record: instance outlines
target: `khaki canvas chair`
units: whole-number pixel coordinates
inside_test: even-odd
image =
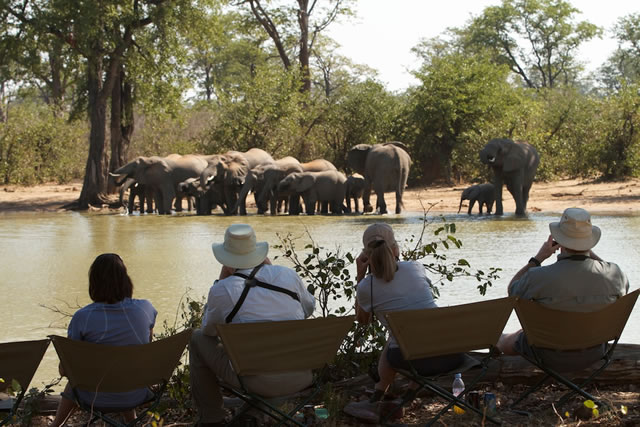
[[[533,353],[533,357],[522,356],[545,372],[545,375],[539,382],[528,389],[513,403],[512,409],[534,391],[538,389],[548,380],[554,378],[571,389],[555,403],[557,407],[562,406],[572,394],[578,393],[602,406],[603,404],[584,390],[585,386],[593,381],[595,377],[609,365],[614,350],[638,297],[639,289],[596,311],[590,312],[576,312],[555,310],[529,300],[518,299],[515,304],[516,312]],[[559,351],[573,351],[587,349],[604,344],[604,351],[600,366],[594,369],[591,375],[578,386],[561,374],[575,369],[557,369],[544,360],[543,350],[548,349]]]
[[[49,339],[42,340],[2,343],[0,343],[0,377],[4,381],[0,383],[0,392],[5,392],[12,384],[15,380],[20,386],[20,390],[14,390],[17,394],[9,408],[9,412],[4,418],[0,419],[0,426],[10,422],[24,396],[49,344]]]
[[[71,398],[82,409],[92,414],[93,418],[90,422],[100,419],[113,426],[135,425],[146,416],[144,411],[134,420],[128,424],[124,424],[108,416],[108,413],[121,412],[135,408],[136,406],[109,409],[93,407],[91,403],[83,401],[78,397],[77,390],[95,392],[125,392],[148,387],[157,386],[152,392],[150,412],[158,405],[167,384],[189,341],[192,331],[188,329],[175,335],[143,345],[119,346],[110,346],[75,340],[55,335],[51,337],[63,368],[73,392]]]
[[[428,377],[420,375],[412,365],[410,371],[399,370],[400,373],[419,384],[420,388],[428,389],[449,402],[427,425],[431,425],[437,421],[441,415],[451,408],[454,404],[472,411],[482,416],[483,414],[479,409],[467,404],[464,398],[486,372],[490,359],[498,353],[495,347],[513,308],[514,298],[502,298],[474,303],[441,308],[399,311],[386,313],[385,317],[405,359],[409,361],[427,357],[469,352],[475,350],[486,349],[490,351],[478,362],[466,363],[452,371]],[[465,391],[457,397],[437,383],[437,378],[443,375],[452,375],[456,372],[461,372],[474,365],[481,367],[480,372],[470,381],[465,381]],[[489,421],[499,424],[494,418],[487,416]],[[395,412],[390,410],[389,415]]]
[[[221,384],[223,388],[247,402],[246,409],[253,407],[265,413],[281,423],[291,423],[302,426],[303,424],[295,419],[294,415],[308,402],[323,389],[322,375],[316,375],[311,393],[292,410],[286,413],[262,397],[248,390],[242,381],[242,376],[281,373],[319,369],[327,366],[334,358],[340,346],[354,322],[354,316],[344,316],[302,320],[221,324],[217,325],[218,334],[241,384],[240,390],[227,384]],[[229,424],[236,420],[244,411],[240,411]]]

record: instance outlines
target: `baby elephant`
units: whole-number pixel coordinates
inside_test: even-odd
[[[479,184],[470,186],[463,191],[460,202],[458,213],[460,212],[463,200],[469,200],[468,214],[472,214],[472,209],[476,201],[479,203],[479,214],[482,214],[483,204],[486,205],[487,213],[491,213],[495,199],[495,192],[494,185],[490,183],[483,184]]]
[[[359,208],[359,203],[358,199],[362,198],[364,193],[365,181],[363,176],[357,173],[347,177],[346,188],[346,193],[345,202],[346,200],[347,213],[351,213],[351,199],[355,200],[354,201],[355,207],[355,213],[360,213]]]

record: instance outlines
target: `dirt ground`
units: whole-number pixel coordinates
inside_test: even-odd
[[[540,183],[535,183],[532,188],[527,209],[531,212],[562,212],[566,207],[579,206],[593,212],[622,214],[636,212],[640,198],[640,179],[633,179],[615,182],[597,182],[573,179]],[[0,212],[41,211],[60,211],[63,206],[78,199],[82,185],[81,181],[68,184],[46,184],[28,187],[10,186],[0,187]],[[405,211],[421,212],[431,206],[431,212],[444,213],[454,213],[458,211],[461,193],[466,185],[456,186],[435,186],[407,189],[404,196]],[[515,212],[515,204],[510,194],[504,188],[503,193],[505,213]],[[386,199],[390,212],[394,209],[394,194],[387,194]],[[462,212],[466,212],[467,200],[462,207]],[[475,206],[474,213],[478,212]]]

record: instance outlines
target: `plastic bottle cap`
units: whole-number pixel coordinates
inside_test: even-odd
[[[456,373],[455,376],[455,378],[461,378],[461,373]]]

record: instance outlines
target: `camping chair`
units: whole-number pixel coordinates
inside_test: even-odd
[[[585,386],[592,382],[595,377],[609,365],[615,348],[640,292],[640,288],[597,311],[589,312],[575,312],[555,310],[529,300],[517,299],[515,309],[534,357],[521,355],[545,373],[543,378],[527,390],[513,403],[512,409],[534,391],[538,389],[549,379],[553,378],[571,389],[556,402],[557,407],[562,406],[570,396],[577,393],[597,403],[602,407],[603,403],[584,390]],[[572,351],[586,349],[605,343],[605,349],[601,365],[594,370],[590,376],[578,385],[561,374],[558,368],[551,367],[543,359],[540,349],[550,349],[560,351]],[[562,373],[571,372],[563,368]]]
[[[147,416],[144,410],[137,418],[128,424],[124,424],[108,416],[108,413],[121,412],[133,409],[136,407],[110,408],[93,407],[91,402],[85,402],[79,398],[77,391],[81,390],[93,392],[125,392],[158,385],[147,402],[152,401],[149,411],[154,411],[157,406],[170,378],[182,355],[192,333],[190,328],[175,335],[143,345],[119,346],[110,346],[75,340],[55,335],[51,337],[63,368],[73,392],[73,396],[68,396],[82,409],[92,416],[90,423],[100,419],[113,426],[133,426]]]
[[[300,409],[323,389],[323,375],[316,375],[310,394],[292,410],[286,413],[264,398],[248,390],[243,381],[243,376],[302,371],[326,367],[334,358],[338,349],[354,322],[354,316],[344,316],[302,320],[219,324],[217,328],[220,339],[238,377],[241,387],[237,388],[223,383],[222,387],[246,402],[245,409],[238,412],[229,424],[233,423],[242,414],[253,407],[273,418],[280,423],[290,422],[296,425],[305,426],[293,417]],[[281,396],[280,399],[286,399],[293,396]]]
[[[49,339],[42,340],[4,343],[0,343],[0,377],[5,382],[0,382],[0,392],[5,392],[9,387],[13,388],[12,385],[15,379],[20,386],[19,390],[14,390],[18,395],[12,399],[13,403],[9,408],[8,415],[0,420],[0,425],[3,425],[11,421],[19,406],[40,363],[49,344]]]
[[[416,392],[423,388],[428,389],[449,402],[427,425],[432,425],[448,410],[455,404],[483,416],[483,412],[467,403],[464,397],[486,373],[490,359],[498,353],[495,347],[513,308],[514,298],[503,298],[449,307],[389,312],[384,315],[405,359],[409,361],[426,357],[468,352],[481,349],[490,350],[480,361],[473,360],[474,363],[466,363],[450,372],[446,372],[427,377],[420,375],[411,364],[409,371],[399,370],[398,372],[420,385]],[[468,369],[475,365],[481,368],[479,373],[470,381],[465,380],[465,390],[457,397],[437,383],[438,378]],[[383,424],[396,410],[392,410],[382,419]],[[408,393],[403,399],[400,406],[412,398]],[[491,422],[499,424],[493,417],[485,416]],[[469,355],[466,359],[473,359]]]

